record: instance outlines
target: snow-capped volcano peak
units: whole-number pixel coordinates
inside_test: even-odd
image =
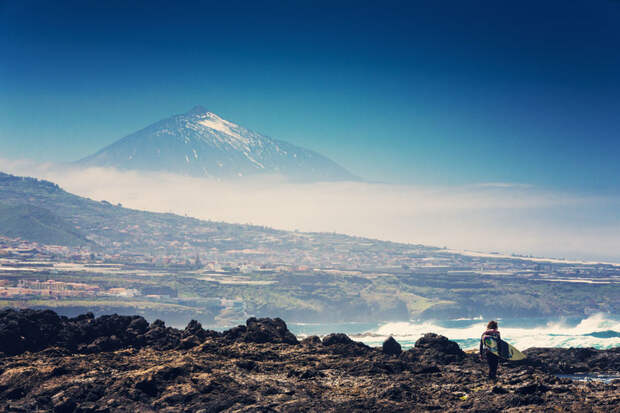
[[[82,164],[115,167],[122,169],[135,169],[158,170],[199,176],[236,177],[262,173],[283,175],[293,180],[314,181],[352,180],[359,179],[332,161],[312,151],[257,133],[224,119],[200,106],[196,106],[187,112],[155,123],[118,141],[94,154],[78,162]]]

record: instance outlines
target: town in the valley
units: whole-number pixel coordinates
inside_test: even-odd
[[[173,254],[109,253],[83,247],[56,246],[30,242],[17,238],[0,237],[0,302],[1,306],[51,308],[69,315],[90,308],[96,311],[138,312],[150,316],[182,321],[189,317],[201,319],[208,325],[229,325],[253,314],[285,313],[292,320],[306,321],[308,317],[329,321],[357,321],[360,313],[369,319],[386,320],[449,315],[455,311],[475,311],[463,307],[472,288],[480,289],[477,294],[499,284],[512,285],[513,303],[522,293],[523,307],[516,309],[526,315],[556,311],[552,306],[538,306],[528,286],[536,284],[536,291],[555,291],[556,295],[572,297],[558,310],[566,315],[618,310],[618,296],[612,292],[620,283],[620,266],[602,263],[589,263],[496,254],[485,254],[412,245],[375,242],[366,239],[325,234],[290,233],[319,246],[328,237],[333,248],[315,248],[314,252],[265,248],[258,241],[250,248],[217,249],[175,248]],[[601,300],[589,305],[578,298],[583,290],[596,290]]]

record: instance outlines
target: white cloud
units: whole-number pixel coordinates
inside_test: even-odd
[[[238,223],[250,223],[292,230],[337,232],[395,241],[416,243],[462,249],[581,259],[620,260],[620,220],[615,212],[620,206],[619,198],[586,196],[544,190],[523,184],[487,183],[457,187],[431,187],[360,183],[355,182],[300,184],[285,183],[275,177],[226,182],[160,173],[142,173],[99,168],[81,170],[66,166],[0,159],[0,171],[52,180],[70,192],[97,200],[105,200],[132,208],[193,216],[199,218]]]

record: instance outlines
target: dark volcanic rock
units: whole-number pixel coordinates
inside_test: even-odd
[[[196,336],[190,336],[182,339],[176,348],[184,350],[192,348],[200,345],[202,341]]]
[[[515,388],[515,393],[525,395],[533,394],[538,393],[543,393],[547,391],[548,387],[540,383],[536,383],[535,382],[531,383],[527,383]]]
[[[6,354],[13,355],[29,351],[34,352],[53,346],[63,347],[73,351],[80,351],[93,352],[114,350],[123,347],[134,345],[137,340],[137,336],[145,330],[146,320],[138,316],[126,316],[112,315],[95,318],[91,313],[73,318],[61,317],[49,310],[19,310],[7,309],[0,312],[0,351]]]
[[[196,322],[190,322],[184,330],[169,328],[162,322],[147,323],[139,317],[108,316],[96,318],[90,315],[73,318],[57,317],[54,313],[3,311],[0,316],[1,349],[18,354],[0,356],[0,411],[101,412],[131,411],[142,412],[242,412],[351,411],[404,412],[453,411],[500,412],[567,411],[620,412],[620,383],[576,382],[549,374],[537,365],[537,357],[550,359],[551,363],[543,368],[554,369],[556,361],[569,360],[582,367],[617,366],[619,355],[617,349],[601,351],[589,349],[531,349],[531,365],[520,363],[501,363],[497,382],[487,380],[486,365],[473,354],[464,354],[455,343],[434,334],[424,335],[412,349],[395,356],[354,341],[344,334],[327,335],[322,342],[314,335],[296,346],[283,321],[276,319],[249,319],[246,325],[220,333],[206,331]],[[42,351],[32,353],[27,349],[45,347]]]
[[[446,337],[432,333],[428,333],[416,341],[415,346],[418,349],[431,349],[441,353],[448,354],[462,355],[464,354],[456,342],[448,340]]]
[[[321,340],[318,336],[315,335],[304,338],[301,342],[301,344],[305,346],[310,346],[312,347],[322,345],[322,341]]]
[[[144,334],[148,329],[149,326],[147,321],[143,318],[139,317],[134,319],[129,323],[128,329],[132,333],[136,335],[140,334]]]
[[[352,356],[355,355],[362,355],[368,352],[371,349],[365,344],[351,340],[346,334],[340,333],[332,333],[324,337],[322,341],[323,346],[329,349],[332,353],[339,354],[344,354]]]
[[[324,346],[343,345],[353,345],[355,342],[349,338],[346,334],[340,333],[334,333],[327,335],[323,338],[322,342]]]
[[[242,337],[244,336],[247,331],[247,327],[242,325],[239,325],[228,330],[223,333],[223,336],[230,341],[234,341],[238,340]]]
[[[592,348],[572,348],[568,349],[554,348],[530,348],[524,351],[527,357],[522,363],[539,368],[551,373],[560,373],[569,374],[574,373],[620,371],[620,347],[607,350],[599,350]]]
[[[48,310],[24,310],[16,311],[12,309],[0,310],[0,351],[8,355],[13,355],[22,353],[25,351],[38,351],[48,346],[50,342],[54,342],[58,335],[61,319],[55,312]]]
[[[195,320],[191,320],[183,331],[182,336],[184,337],[195,336],[202,340],[206,337],[206,332],[202,327],[202,326],[199,322]]]
[[[150,328],[165,328],[165,322],[162,320],[158,319],[151,323]]]
[[[417,401],[418,399],[417,395],[414,389],[409,385],[402,383],[398,383],[400,384],[393,385],[389,387],[384,391],[380,395],[381,398],[389,399],[390,400],[399,402],[404,401]]]
[[[209,330],[204,330],[199,322],[195,320],[191,320],[181,334],[182,339],[177,348],[183,349],[187,349],[195,347],[199,345],[208,337],[214,338],[221,337],[221,333],[215,331]]]
[[[393,355],[397,355],[401,354],[402,350],[401,345],[391,336],[383,343],[382,348],[382,352],[386,354]]]
[[[64,348],[71,351],[88,354],[116,350],[129,347],[139,348],[148,346],[161,350],[176,348],[189,349],[200,345],[205,339],[224,337],[229,340],[260,343],[275,343],[298,344],[296,337],[288,330],[284,321],[278,318],[274,319],[264,318],[250,318],[245,326],[239,326],[229,330],[222,334],[211,330],[204,330],[199,322],[192,320],[183,331],[165,326],[163,321],[157,320],[150,324],[141,316],[133,316],[107,315],[96,318],[90,313],[73,318],[61,317],[49,310],[19,310],[7,309],[0,311],[0,352],[9,355],[21,354],[26,351],[37,352],[49,347]]]
[[[139,348],[148,346],[161,350],[176,348],[187,349],[200,345],[206,338],[220,338],[223,334],[209,330],[204,330],[198,321],[192,320],[183,331],[166,326],[162,320],[156,320],[150,324],[141,316],[133,316],[107,315],[96,318],[90,313],[73,318],[62,317],[49,310],[21,310],[5,309],[0,312],[0,353],[8,355],[20,354],[26,351],[35,352],[50,347],[57,347],[80,353],[96,353],[104,351],[112,351],[129,347]],[[297,339],[287,328],[285,322],[278,318],[274,319],[265,318],[259,319],[250,318],[246,326],[236,327],[224,333],[225,337],[233,341],[237,340],[260,343],[280,343],[297,344]]]
[[[298,344],[298,340],[288,329],[285,322],[279,318],[259,318],[261,319],[251,318],[246,321],[247,330],[241,337],[243,341],[258,343],[275,343]]]
[[[258,319],[253,317],[247,320],[245,326],[241,325],[225,331],[222,335],[227,341],[240,341],[252,343],[275,343],[298,344],[298,340],[288,329],[285,322],[279,318],[262,318]]]
[[[419,358],[430,363],[446,364],[456,362],[461,360],[464,358],[465,354],[458,345],[457,343],[449,340],[445,337],[434,333],[427,333],[424,336],[417,340],[413,349],[409,350],[418,353]]]

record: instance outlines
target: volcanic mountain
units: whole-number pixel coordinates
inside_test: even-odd
[[[222,118],[200,106],[196,106],[185,114],[177,115],[157,122],[123,138],[78,162],[79,165],[113,167],[125,170],[138,170],[161,171],[201,177],[230,178],[261,174],[282,176],[289,180],[306,182],[356,180],[360,180],[333,161],[315,152],[252,131]]]

